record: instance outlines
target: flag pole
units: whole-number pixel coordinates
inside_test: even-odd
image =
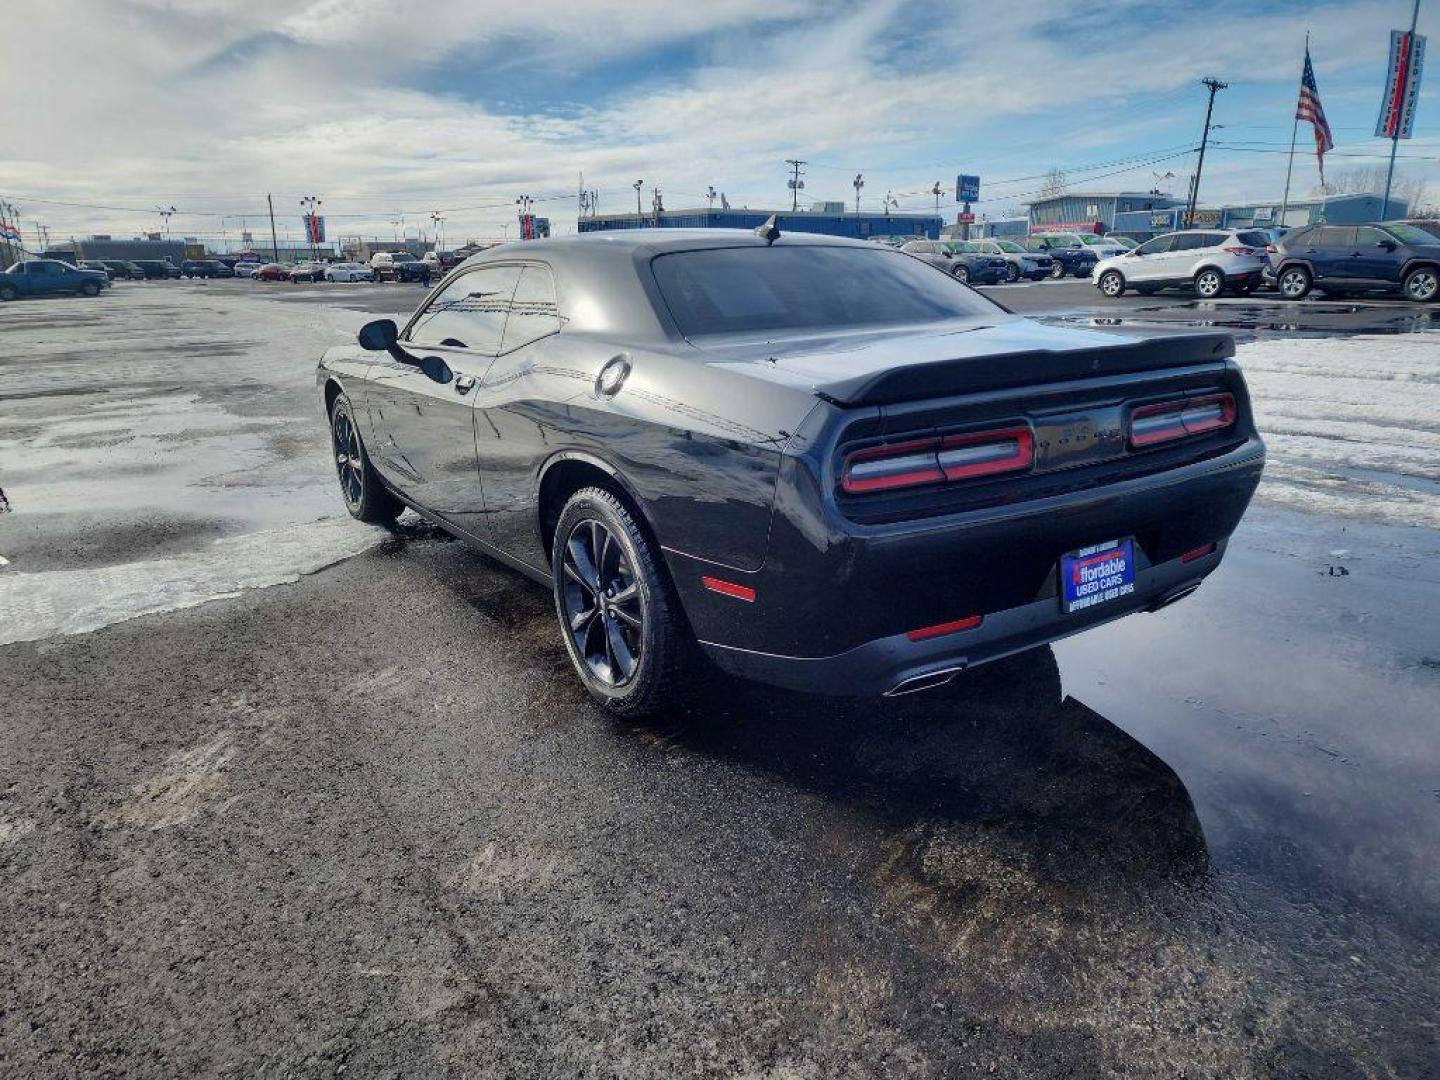
[[[1389,219],[1389,203],[1396,157],[1401,128],[1401,116],[1397,115],[1394,119],[1395,128],[1392,137],[1392,146],[1387,173],[1387,177],[1382,206],[1381,220]],[[1414,37],[1418,21],[1418,13],[1420,0],[1414,0],[1412,15],[1412,21],[1409,33],[1409,47],[1412,51],[1413,57]]]
[[[1288,207],[1288,203],[1298,131],[1299,109],[1297,104],[1292,125],[1292,139],[1289,154],[1289,159],[1280,219],[1276,224],[1284,228]],[[1308,44],[1310,33],[1307,29],[1305,41],[1305,54],[1308,58]],[[1303,78],[1303,65],[1302,67],[1302,80]]]

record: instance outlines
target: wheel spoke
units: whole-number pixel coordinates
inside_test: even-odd
[[[570,620],[570,627],[573,633],[579,633],[594,617],[597,613],[598,607],[591,606],[573,614]]]
[[[607,621],[606,627],[607,641],[607,652],[611,659],[612,669],[618,665],[622,677],[628,679],[633,673],[637,665],[637,661],[618,625],[612,621]]]
[[[614,615],[638,632],[642,627],[642,622],[640,618],[618,607],[614,609]]]
[[[598,572],[590,553],[586,548],[583,540],[573,534],[567,546],[576,571],[580,580],[592,593],[598,591],[599,585],[599,579]]]
[[[616,604],[627,603],[638,596],[638,584],[632,580],[630,583],[615,593],[611,599]]]

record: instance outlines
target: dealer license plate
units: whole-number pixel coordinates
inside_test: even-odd
[[[1060,564],[1062,610],[1067,614],[1079,611],[1133,594],[1135,574],[1133,540],[1129,538],[1091,546],[1063,555]]]

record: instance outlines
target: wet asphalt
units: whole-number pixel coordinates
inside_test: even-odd
[[[884,702],[813,698],[712,677],[692,707],[639,726],[607,720],[576,691],[544,591],[416,522],[328,568],[191,607],[0,647],[0,1075],[847,1077],[894,1076],[1422,1076],[1440,1074],[1440,745],[1440,535],[1377,524],[1254,507],[1219,570],[1191,599],[968,674],[941,692]],[[322,426],[310,396],[314,349],[368,314],[406,310],[419,289],[220,283],[123,287],[98,302],[14,305],[0,312],[0,478],[14,509],[0,518],[1,573],[64,574],[176,560],[266,528],[301,528],[329,493]],[[1010,307],[1074,321],[1096,318],[1088,283],[995,290]],[[1241,334],[1372,332],[1406,315],[1383,303],[1336,312],[1305,302],[1344,327],[1273,328],[1232,303]],[[1181,297],[1120,303],[1125,320],[1195,322],[1213,315]],[[5,344],[56,341],[42,359]],[[148,438],[125,441],[115,431],[149,423]]]

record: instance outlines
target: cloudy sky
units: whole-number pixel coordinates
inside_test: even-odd
[[[634,180],[661,187],[667,208],[701,205],[711,183],[737,206],[788,205],[785,158],[806,158],[806,197],[853,202],[852,177],[865,174],[862,205],[877,210],[888,191],[908,210],[934,207],[925,191],[939,179],[950,214],[957,171],[980,173],[992,217],[1020,205],[1051,166],[1063,169],[1073,190],[1148,189],[1167,170],[1182,194],[1203,118],[1205,74],[1231,82],[1219,96],[1201,200],[1279,197],[1306,28],[1338,149],[1328,169],[1381,162],[1389,144],[1373,139],[1390,28],[1409,23],[1409,0],[1316,4],[1229,0],[1198,3],[930,2],[923,0],[508,0],[15,0],[0,45],[0,196],[20,206],[23,227],[46,221],[53,237],[157,228],[156,206],[176,206],[175,234],[236,238],[244,224],[258,231],[270,191],[283,229],[299,238],[299,197],[319,194],[332,236],[429,230],[432,210],[444,211],[448,241],[513,233],[515,197],[528,193],[560,232],[573,231],[579,182],[599,190],[601,211],[634,209]],[[1440,53],[1434,58],[1413,142],[1402,143],[1402,175],[1440,179]],[[1296,160],[1296,191],[1316,184],[1313,154]],[[1440,34],[1440,2],[1427,0],[1420,31]]]

